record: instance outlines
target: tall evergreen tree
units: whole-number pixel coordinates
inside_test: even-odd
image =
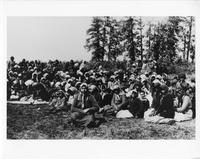
[[[121,44],[122,39],[122,35],[120,29],[121,29],[118,21],[112,17],[106,17],[106,24],[107,32],[106,30],[107,36],[107,50],[108,60],[113,60],[115,61],[117,57],[118,56],[122,54],[123,48]]]
[[[148,28],[146,32],[146,42],[145,45],[147,54],[146,52],[146,58],[149,59],[152,57],[153,53],[152,49],[152,45],[154,38],[154,28],[153,24],[149,23],[148,24]]]
[[[137,21],[135,17],[130,17],[126,18],[123,22],[122,31],[124,42],[124,47],[125,49],[128,53],[128,55],[131,60],[131,61],[135,61],[139,51],[137,47],[137,40],[136,38],[139,33],[137,32],[136,27],[138,22]]]
[[[86,44],[85,47],[88,51],[92,53],[92,60],[101,61],[103,61],[105,52],[104,44],[105,42],[104,36],[101,30],[102,30],[103,24],[103,20],[99,17],[95,17],[92,19],[92,23],[89,29],[87,31],[87,35],[90,37],[86,40]]]
[[[144,37],[143,32],[144,26],[141,16],[138,21],[138,25],[139,35],[137,37],[137,41],[138,49],[140,52],[140,56],[142,62],[143,60],[143,50],[144,52],[143,45],[143,39]]]

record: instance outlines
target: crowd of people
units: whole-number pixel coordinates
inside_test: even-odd
[[[7,100],[28,101],[44,101],[48,102],[51,112],[56,113],[59,111],[70,111],[72,122],[77,126],[93,127],[101,122],[98,117],[99,113],[103,116],[113,116],[117,118],[145,118],[147,113],[149,117],[161,116],[160,117],[172,119],[176,121],[183,121],[190,120],[195,117],[195,77],[187,77],[185,73],[181,73],[177,75],[168,75],[168,74],[156,71],[155,61],[145,61],[143,64],[139,63],[133,63],[127,66],[126,70],[120,69],[114,72],[106,70],[101,65],[97,68],[93,69],[86,68],[87,62],[82,61],[80,62],[75,62],[72,60],[68,62],[54,61],[42,62],[38,60],[32,61],[23,60],[17,63],[12,56],[8,62],[7,73]]]

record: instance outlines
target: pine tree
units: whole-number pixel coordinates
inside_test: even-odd
[[[102,34],[103,20],[99,17],[95,17],[92,19],[92,23],[90,27],[87,31],[87,35],[90,37],[86,40],[86,43],[85,48],[90,52],[91,50],[92,56],[92,60],[101,61],[103,61],[105,52],[105,49],[103,44],[105,43],[104,35]]]
[[[137,37],[137,41],[138,49],[140,52],[141,61],[143,62],[143,50],[144,52],[143,45],[143,37],[144,39],[143,30],[144,26],[141,16],[138,21],[138,25],[139,35]]]
[[[128,53],[128,55],[132,62],[134,62],[135,61],[137,56],[138,56],[139,51],[137,47],[137,39],[136,39],[138,34],[140,34],[137,31],[136,27],[138,22],[137,21],[135,17],[130,17],[126,18],[123,22],[122,31],[124,43],[124,47],[125,49]]]
[[[106,17],[106,26],[107,42],[107,51],[108,49],[107,54],[108,60],[112,60],[116,61],[116,58],[120,55],[122,54],[123,48],[121,44],[122,38],[121,32],[120,29],[121,29],[118,21],[112,17]]]

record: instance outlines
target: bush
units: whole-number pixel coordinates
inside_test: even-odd
[[[174,62],[170,62],[170,60],[164,59],[159,59],[157,62],[159,69],[164,72],[170,74],[179,74],[183,72],[187,74],[194,74],[195,72],[195,64],[193,63],[187,62],[186,60],[178,59]]]
[[[120,69],[125,70],[126,68],[126,62],[122,61],[89,61],[91,62],[87,63],[87,66],[86,66],[88,70],[94,69],[92,70],[94,70],[98,69],[100,65],[106,70],[112,72],[114,72]]]

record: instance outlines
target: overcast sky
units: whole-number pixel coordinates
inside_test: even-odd
[[[41,59],[39,60],[46,61],[50,59],[68,60],[72,59],[77,60],[90,60],[91,56],[84,48],[86,37],[86,31],[89,27],[91,22],[92,17],[8,17],[7,22],[7,59],[11,56],[15,56],[16,62],[24,58],[28,60]],[[165,21],[167,17],[142,17],[146,24],[150,21],[152,22],[156,22],[164,20]]]

